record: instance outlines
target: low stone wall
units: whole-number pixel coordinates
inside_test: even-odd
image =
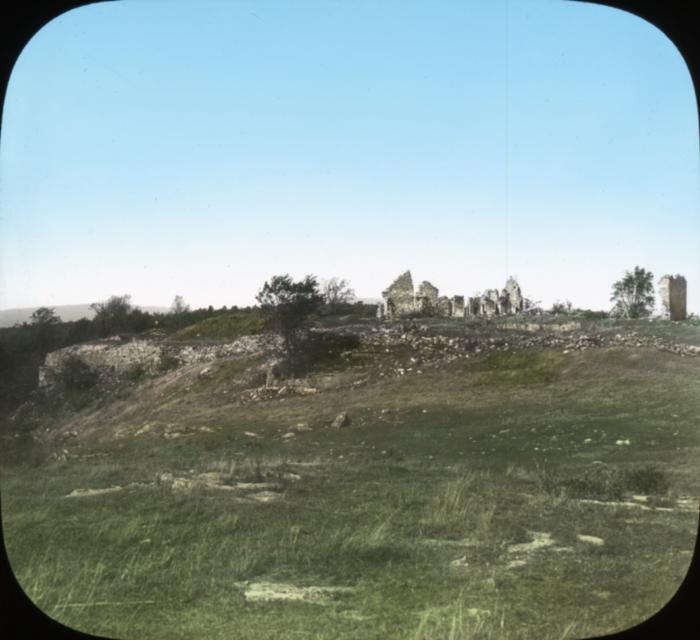
[[[207,362],[226,357],[274,351],[279,346],[280,342],[276,336],[244,336],[230,343],[210,345],[179,345],[171,343],[163,346],[164,351],[168,356],[177,358],[182,365]]]
[[[162,368],[166,360],[177,366],[209,362],[219,358],[257,353],[272,352],[278,347],[279,341],[273,336],[244,336],[232,342],[220,344],[187,344],[167,343],[160,340],[137,338],[126,340],[118,339],[109,339],[73,345],[47,354],[44,365],[39,369],[39,387],[50,387],[66,359],[75,356],[99,373],[100,378],[121,377],[138,368],[146,374],[155,374]]]
[[[162,356],[162,351],[155,341],[145,340],[132,340],[125,342],[118,340],[105,340],[101,341],[74,345],[47,354],[44,365],[39,369],[39,387],[52,386],[56,374],[67,359],[71,357],[76,357],[92,368],[102,374],[123,375],[138,366],[148,373],[153,373],[160,367]]]

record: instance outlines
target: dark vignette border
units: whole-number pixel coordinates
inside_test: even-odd
[[[687,64],[695,90],[696,108],[700,114],[700,20],[691,0],[567,0],[598,4],[632,13],[657,27],[674,43]],[[0,114],[3,108],[9,79],[16,60],[27,43],[45,24],[61,14],[84,5],[113,0],[30,0],[25,3],[17,0],[3,5],[0,18]],[[82,633],[60,624],[42,612],[25,594],[17,582],[11,569],[5,548],[2,528],[0,524],[0,636],[8,638],[26,637],[83,639],[99,637]],[[679,589],[666,606],[646,621],[637,626],[616,634],[597,637],[618,640],[630,640],[672,637],[685,638],[697,634],[700,629],[700,537],[696,537],[696,546],[689,570]],[[0,492],[0,523],[2,509]]]

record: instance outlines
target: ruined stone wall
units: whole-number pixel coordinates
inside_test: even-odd
[[[478,316],[489,317],[519,313],[524,310],[524,301],[519,284],[513,277],[508,278],[504,290],[488,289],[483,294],[468,298],[466,305],[464,296],[439,296],[439,289],[426,280],[422,282],[414,294],[411,272],[407,271],[397,278],[382,294],[383,300],[378,308],[377,317],[390,319],[412,314],[433,315],[460,318]]]
[[[415,312],[415,303],[414,288],[411,273],[410,271],[406,271],[397,278],[386,290],[382,292],[383,301],[378,310],[378,316],[390,319]]]
[[[451,300],[451,317],[464,318],[465,316],[465,300],[464,296],[454,296]]]
[[[74,345],[47,354],[44,365],[39,369],[39,386],[46,386],[51,384],[55,374],[59,371],[63,363],[70,357],[76,357],[95,370],[103,372],[108,371],[118,376],[123,375],[138,366],[142,367],[144,371],[150,373],[157,370],[161,362],[161,349],[151,340],[131,340],[127,342],[109,339],[96,342]]]
[[[416,311],[429,315],[435,313],[438,307],[439,289],[427,281],[423,281],[419,286],[416,295]]]
[[[687,286],[686,279],[680,275],[673,276],[669,275],[664,275],[659,282],[659,292],[664,316],[671,320],[685,320],[687,317]]]
[[[446,317],[450,317],[451,308],[451,304],[450,299],[446,296],[439,296],[437,303],[437,315]]]
[[[499,310],[500,296],[497,289],[488,289],[482,295],[480,301],[480,311],[479,315],[487,317],[492,317],[498,314]]]
[[[504,310],[506,314],[517,313],[523,311],[524,305],[524,299],[522,295],[521,289],[517,281],[513,277],[509,277],[507,281],[503,292],[504,296],[507,300],[507,302]]]
[[[44,365],[39,369],[39,387],[51,386],[66,359],[70,357],[77,357],[100,374],[101,379],[123,376],[138,367],[146,374],[154,374],[160,369],[166,357],[173,364],[181,366],[212,361],[218,358],[272,351],[279,347],[279,338],[275,336],[244,336],[232,342],[220,344],[199,344],[193,345],[169,343],[148,339],[132,339],[128,340],[110,339],[69,346],[47,354]]]

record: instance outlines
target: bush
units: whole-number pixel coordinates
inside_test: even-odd
[[[79,357],[75,355],[69,355],[63,361],[60,366],[58,371],[54,374],[56,383],[67,391],[79,391],[89,389],[95,386],[99,380],[99,374]]]
[[[130,367],[126,372],[126,379],[131,382],[139,382],[146,377],[147,371],[144,365],[140,363],[136,363]]]
[[[646,465],[624,470],[602,464],[589,467],[574,477],[562,478],[552,475],[547,478],[549,482],[543,488],[549,492],[557,491],[563,489],[569,497],[578,499],[621,500],[627,495],[634,493],[656,496],[661,496],[667,494],[670,488],[670,482],[665,471],[653,465]]]
[[[323,368],[328,367],[332,368],[347,366],[350,362],[350,356],[360,345],[360,338],[355,334],[340,334],[328,331],[320,332],[309,332],[299,338],[294,363],[286,362],[285,368],[289,374],[302,374],[315,366]]]
[[[165,349],[161,348],[160,360],[158,368],[159,372],[164,373],[172,370],[177,368],[181,363],[178,357],[177,357]]]
[[[625,489],[622,474],[616,469],[603,465],[595,465],[585,470],[578,476],[560,481],[560,485],[566,492],[569,497],[603,500],[621,500]]]
[[[560,315],[562,314],[567,315],[571,313],[572,307],[571,302],[567,300],[566,302],[556,301],[553,303],[551,308],[549,312],[555,315]]]
[[[666,473],[661,469],[652,465],[648,465],[634,469],[631,469],[624,472],[624,483],[626,488],[631,491],[648,495],[662,495],[668,493],[670,486],[670,482]]]
[[[610,316],[609,312],[605,311],[582,310],[579,315],[582,319],[589,320],[599,320],[608,319]]]
[[[174,340],[211,339],[234,339],[246,335],[254,335],[262,333],[265,326],[263,316],[257,311],[237,310],[232,312],[221,313],[181,329],[170,337]]]

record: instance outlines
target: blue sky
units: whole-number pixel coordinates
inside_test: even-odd
[[[0,308],[87,303],[127,292],[140,305],[168,305],[177,293],[193,306],[251,304],[263,281],[276,273],[347,277],[361,297],[376,297],[398,273],[410,267],[416,280],[430,279],[445,295],[466,294],[503,285],[509,273],[518,276],[525,295],[548,305],[558,298],[586,308],[608,308],[611,283],[637,264],[654,272],[686,275],[690,310],[700,312],[700,202],[697,117],[691,79],[679,52],[660,31],[637,17],[606,7],[551,0],[499,2],[165,1],[124,0],[78,8],[50,22],[30,41],[18,60],[8,88],[0,142]]]

